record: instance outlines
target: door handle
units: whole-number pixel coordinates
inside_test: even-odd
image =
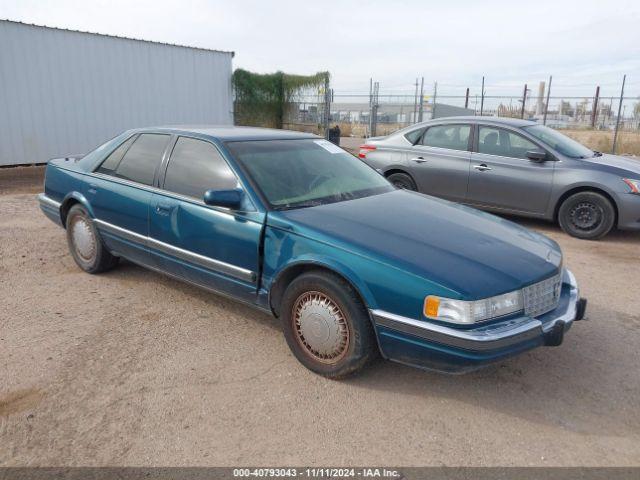
[[[97,192],[97,186],[94,184],[89,184],[89,186],[88,193],[92,194],[96,194]]]
[[[427,160],[423,158],[425,157],[420,156],[410,159],[413,161],[417,163],[423,163],[427,162]]]
[[[156,204],[156,205],[155,209],[157,213],[163,215],[167,215],[169,214],[171,210],[171,206],[166,204]]]
[[[474,165],[474,167],[473,168],[479,171],[485,171],[492,170],[492,168],[483,163],[483,164],[478,165]]]

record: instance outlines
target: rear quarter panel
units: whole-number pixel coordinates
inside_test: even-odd
[[[376,146],[376,150],[370,151],[363,160],[368,164],[382,173],[386,173],[392,170],[400,170],[408,172],[408,161],[411,145],[402,138],[384,138],[386,139],[366,142],[368,144]]]
[[[60,203],[63,210],[67,203],[71,200],[76,201],[84,205],[92,216],[91,207],[84,195],[85,186],[84,173],[74,167],[74,160],[56,159],[48,162],[45,173],[44,193],[51,199]]]

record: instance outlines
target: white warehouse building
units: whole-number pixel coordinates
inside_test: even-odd
[[[233,108],[231,78],[233,53],[39,26],[4,20],[0,20],[0,166],[43,163],[51,158],[87,152],[126,129],[147,126],[186,124],[233,125]]]

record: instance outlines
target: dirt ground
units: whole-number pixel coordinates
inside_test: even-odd
[[[0,175],[0,329],[0,466],[194,465],[396,465],[640,466],[640,316],[638,309],[640,258],[640,234],[616,232],[598,243],[570,239],[551,224],[521,222],[558,240],[588,302],[588,320],[575,324],[561,347],[539,349],[485,370],[463,376],[447,376],[418,370],[380,360],[356,378],[338,382],[324,379],[305,370],[288,351],[277,320],[236,303],[126,263],[110,273],[93,276],[80,272],[67,252],[64,232],[40,214],[34,194],[40,182],[19,184]]]

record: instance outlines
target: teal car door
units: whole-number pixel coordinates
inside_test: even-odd
[[[527,158],[527,151],[542,150],[539,146],[515,132],[498,127],[479,125],[475,151],[472,153],[468,189],[467,202],[477,206],[543,216],[547,210],[553,183],[555,161],[532,161]]]
[[[149,246],[152,257],[157,267],[169,273],[218,291],[240,297],[255,302],[259,260],[259,246],[265,214],[256,210],[250,199],[245,195],[241,208],[236,210],[206,205],[203,201],[204,193],[209,189],[219,190],[239,188],[239,180],[214,144],[207,141],[180,135],[177,139],[167,163],[160,190],[154,193],[151,200]]]

